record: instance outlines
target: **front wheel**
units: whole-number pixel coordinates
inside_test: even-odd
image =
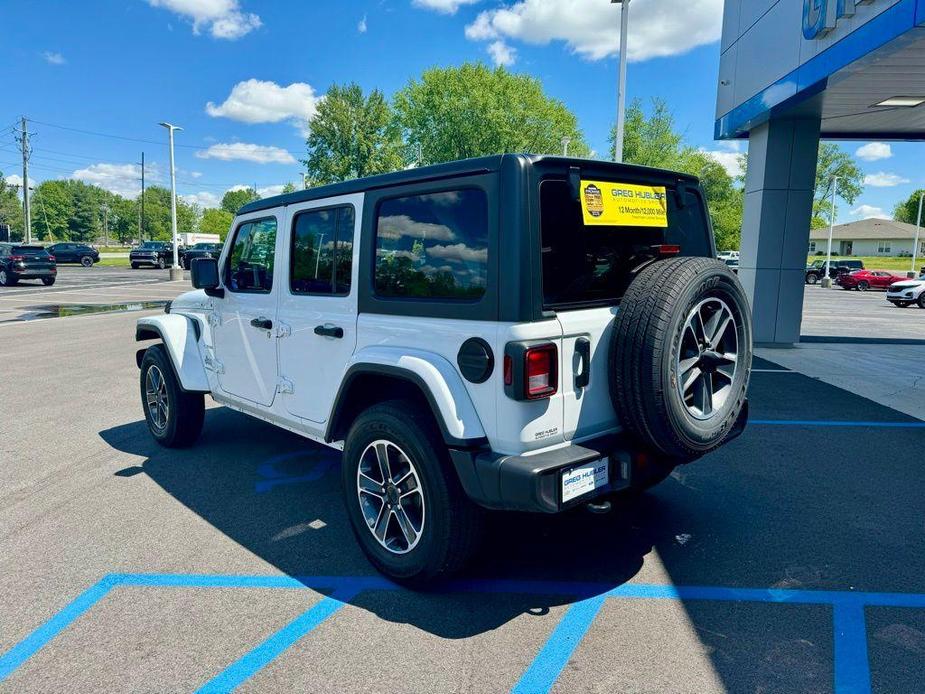
[[[132,264],[131,262],[131,267],[133,270],[137,270],[139,268],[139,264],[133,262]]]
[[[150,433],[160,445],[170,448],[186,447],[192,444],[200,434],[204,419],[204,399],[202,393],[190,393],[182,390],[164,346],[157,344],[147,349],[142,362],[140,376],[140,392],[146,419]]]
[[[857,289],[862,292],[867,291],[871,288],[869,282],[865,281],[860,281],[857,286]]]
[[[925,292],[921,293],[923,294],[920,294],[917,300],[917,304],[920,308],[925,309]]]
[[[89,268],[93,266],[93,258],[89,256],[85,256],[80,259],[80,264],[84,267]]]
[[[347,513],[356,538],[369,559],[381,573],[404,583],[419,585],[460,569],[477,548],[481,534],[482,512],[465,494],[453,468],[446,449],[429,417],[413,401],[395,400],[372,406],[356,419],[346,439],[342,467],[342,484]]]
[[[166,267],[166,260],[163,258],[159,258],[157,262],[157,268],[160,269],[165,269]]]
[[[819,276],[814,273],[810,273],[806,275],[805,280],[807,284],[816,285],[819,281]]]

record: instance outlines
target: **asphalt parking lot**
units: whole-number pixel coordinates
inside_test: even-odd
[[[448,691],[919,692],[925,679],[925,555],[922,544],[924,422],[822,382],[756,359],[750,395],[752,423],[740,439],[677,473],[656,489],[602,517],[580,512],[561,517],[497,516],[477,562],[455,581],[421,594],[383,582],[367,563],[350,534],[340,498],[337,453],[222,407],[208,408],[202,439],[188,451],[161,450],[148,435],[139,404],[133,328],[137,312],[0,324],[3,364],[26,364],[21,378],[0,379],[0,689],[7,691]],[[101,267],[67,285],[68,270],[51,290],[0,289],[0,297],[42,306],[52,294],[109,304],[132,291],[136,300],[171,298],[188,284],[165,282],[156,271],[120,272],[95,281]],[[904,321],[925,313],[908,309]]]

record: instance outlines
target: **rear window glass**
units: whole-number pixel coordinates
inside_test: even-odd
[[[47,254],[46,250],[42,247],[28,246],[17,246],[12,248],[12,255],[25,255],[38,256]]]
[[[687,193],[684,207],[679,209],[675,192],[670,189],[667,196],[667,228],[624,226],[585,226],[580,202],[571,193],[569,184],[563,180],[546,180],[540,184],[540,204],[544,306],[563,308],[615,303],[622,297],[631,279],[631,271],[649,256],[653,245],[668,244],[680,246],[680,254],[686,256],[711,256],[710,235],[700,197],[691,192]]]
[[[488,205],[485,191],[478,189],[460,189],[385,200],[379,206],[377,218],[375,289],[379,296],[438,299],[477,300],[485,293],[488,263]]]

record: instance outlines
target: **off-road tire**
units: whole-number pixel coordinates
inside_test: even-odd
[[[202,393],[190,393],[182,390],[165,347],[161,344],[155,344],[147,349],[142,360],[140,375],[140,392],[142,404],[149,430],[154,439],[161,445],[168,448],[178,448],[187,447],[193,444],[201,432],[204,420],[204,398]],[[146,380],[148,372],[155,365],[163,376],[167,394],[168,408],[166,426],[162,428],[155,426],[146,399]]]
[[[674,258],[655,262],[643,269],[627,289],[614,322],[609,353],[611,398],[620,421],[643,448],[655,455],[684,461],[694,459],[718,447],[734,427],[745,401],[751,368],[752,334],[749,304],[738,279],[724,263],[708,258]],[[722,299],[735,321],[737,348],[736,369],[724,402],[707,419],[698,419],[691,415],[678,390],[677,362],[687,317],[701,301],[712,298]]]
[[[393,400],[374,405],[359,415],[351,427],[345,442],[342,466],[342,482],[346,511],[358,542],[372,564],[382,573],[399,582],[414,586],[424,584],[457,571],[469,560],[480,544],[485,512],[470,500],[463,490],[449,456],[446,446],[439,435],[429,413],[422,411],[419,405],[407,400]],[[397,445],[411,459],[420,480],[424,501],[424,522],[418,544],[403,554],[391,553],[374,538],[363,516],[357,491],[357,475],[361,455],[371,443],[378,440],[387,440]]]

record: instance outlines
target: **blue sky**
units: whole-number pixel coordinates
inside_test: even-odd
[[[145,150],[149,183],[167,184],[166,132],[156,124],[165,119],[185,128],[177,137],[178,191],[189,199],[212,206],[230,186],[255,184],[267,194],[288,181],[300,182],[299,157],[304,156],[304,130],[300,122],[331,84],[352,81],[390,94],[429,67],[455,65],[468,61],[502,62],[540,79],[548,93],[564,101],[577,115],[589,144],[606,153],[608,128],[614,120],[618,9],[604,0],[358,0],[350,3],[294,0],[127,0],[37,1],[1,5],[0,26],[17,28],[4,34],[5,97],[0,104],[0,170],[9,177],[22,175],[10,129],[23,113],[31,120],[34,150],[30,175],[35,179],[76,177],[127,195],[137,192],[138,161]],[[689,143],[711,151],[730,164],[735,144],[712,141],[722,0],[634,0],[633,18],[658,18],[630,23],[628,97],[665,97]],[[925,183],[916,162],[916,144],[896,143],[867,147],[858,163],[869,177],[864,194],[853,206],[840,205],[839,222],[892,211],[894,203]],[[852,155],[866,143],[843,143]],[[125,138],[103,137],[76,131],[91,131]]]

